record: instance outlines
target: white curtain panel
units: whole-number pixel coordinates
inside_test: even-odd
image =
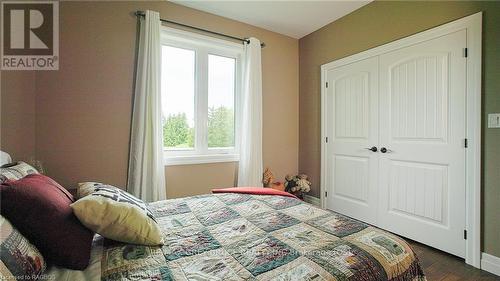
[[[146,11],[144,19],[141,18],[135,92],[132,121],[131,136],[127,190],[134,195],[148,202],[166,199],[165,172],[163,160],[163,142],[160,80],[161,68],[160,19],[158,12]]]
[[[261,50],[260,41],[254,38],[250,38],[250,42],[245,44],[245,53],[243,69],[242,98],[242,118],[239,167],[238,176],[238,186],[244,186],[257,187],[262,186],[263,167],[262,152],[262,81],[261,58]]]

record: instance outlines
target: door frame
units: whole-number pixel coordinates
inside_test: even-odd
[[[326,101],[327,90],[326,85],[327,71],[335,68],[389,52],[461,30],[466,30],[467,49],[466,74],[466,134],[467,142],[465,171],[466,169],[466,209],[466,222],[465,229],[467,233],[465,256],[465,262],[480,269],[481,243],[481,113],[481,92],[482,64],[481,60],[482,52],[482,11],[474,14],[407,37],[346,57],[321,65],[321,172],[320,195],[321,208],[325,208],[327,151],[326,140],[327,136]]]

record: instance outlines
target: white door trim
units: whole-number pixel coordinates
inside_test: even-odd
[[[482,25],[482,12],[474,14],[413,35],[331,62],[321,66],[321,172],[320,195],[321,207],[325,208],[326,164],[327,147],[326,142],[327,133],[326,122],[326,72],[331,69],[382,54],[445,35],[454,32],[465,29],[467,33],[467,45],[468,57],[467,61],[466,118],[466,136],[468,140],[468,147],[466,151],[466,224],[467,235],[465,259],[466,263],[478,268],[480,267],[481,255],[480,241],[481,237],[481,163],[481,83]]]

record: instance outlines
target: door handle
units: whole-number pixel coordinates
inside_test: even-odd
[[[380,150],[381,153],[389,153],[394,152],[392,150],[388,149],[387,149],[384,147],[383,146]]]
[[[365,148],[365,149],[369,150],[373,152],[377,152],[378,151],[377,147],[374,146],[370,148]]]

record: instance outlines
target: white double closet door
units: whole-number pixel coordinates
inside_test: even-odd
[[[463,30],[377,56],[332,69],[326,72],[326,135],[329,139],[326,145],[326,189],[329,193],[325,200],[327,208],[448,252],[461,257],[465,257],[465,150],[464,145],[466,129],[466,60],[464,53],[467,32]]]

